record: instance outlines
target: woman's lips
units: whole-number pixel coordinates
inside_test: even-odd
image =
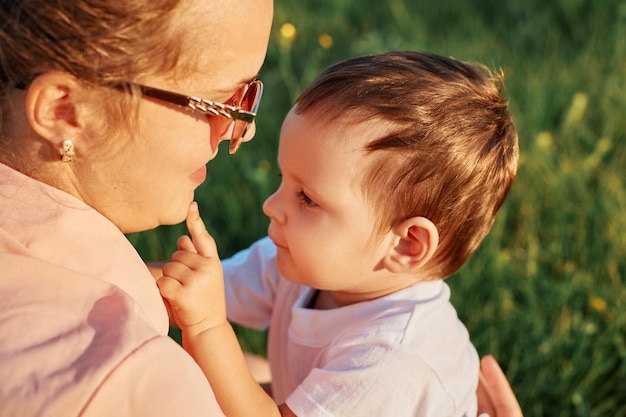
[[[192,181],[196,183],[201,184],[206,180],[206,174],[207,170],[206,166],[202,166],[202,167],[195,171],[191,176]]]

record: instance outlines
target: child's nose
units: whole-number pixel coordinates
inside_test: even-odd
[[[263,210],[264,214],[270,218],[270,219],[279,223],[285,223],[285,215],[279,202],[280,192],[280,186],[279,189],[267,198],[263,204]]]

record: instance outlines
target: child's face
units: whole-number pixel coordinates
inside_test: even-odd
[[[378,123],[370,122],[351,125],[336,121],[329,123],[322,122],[316,115],[297,115],[293,111],[288,114],[281,131],[278,160],[282,173],[282,182],[277,191],[267,199],[263,207],[265,214],[270,217],[269,236],[277,246],[277,264],[280,272],[288,280],[323,290],[332,291],[335,299],[346,304],[375,298],[390,292],[397,283],[392,279],[387,279],[381,275],[386,273],[379,265],[385,254],[386,236],[379,245],[372,242],[375,224],[375,216],[362,191],[360,177],[367,166],[363,146],[382,132]]]

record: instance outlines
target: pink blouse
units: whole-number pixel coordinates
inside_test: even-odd
[[[191,357],[167,335],[168,317],[154,280],[136,251],[121,232],[107,219],[74,197],[30,178],[0,163],[0,416],[99,416],[134,417],[151,416],[222,416],[207,380]]]

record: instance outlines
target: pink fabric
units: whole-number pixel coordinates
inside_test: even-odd
[[[7,416],[207,416],[222,416],[208,383],[191,357],[167,336],[168,318],[154,281],[141,259],[122,233],[103,216],[68,194],[36,181],[0,164],[0,307],[0,416]]]

